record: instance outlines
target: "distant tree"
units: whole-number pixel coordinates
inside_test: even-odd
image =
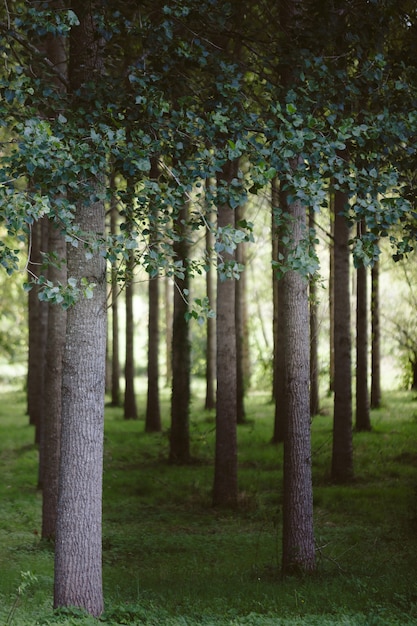
[[[382,395],[381,390],[381,347],[380,324],[379,279],[379,261],[376,261],[372,267],[371,272],[371,399],[370,397],[371,408],[380,408]]]
[[[348,195],[336,189],[334,203],[334,338],[335,367],[334,374],[334,412],[333,435],[332,466],[331,471],[332,479],[337,482],[348,482],[353,476],[352,408],[351,337],[350,302],[350,252],[349,248],[350,230],[349,224],[345,214],[348,202]]]
[[[317,291],[316,281],[313,276],[309,282],[309,314],[310,336],[310,412],[312,416],[317,415],[320,411],[319,388],[319,373],[318,350],[318,335],[319,331],[318,322],[318,314]],[[309,221],[309,227],[312,232],[315,228],[314,213],[310,208],[308,217]]]
[[[237,456],[237,402],[236,357],[235,280],[230,274],[235,265],[235,254],[223,241],[228,231],[235,229],[235,212],[228,200],[229,189],[232,182],[237,176],[237,161],[226,161],[217,177],[218,193],[219,200],[217,210],[217,228],[221,234],[220,247],[222,248],[218,255],[218,270],[216,303],[217,321],[217,379],[215,468],[213,494],[213,505],[218,506],[237,506],[238,497]]]
[[[368,381],[368,329],[367,270],[366,266],[361,263],[357,269],[357,293],[356,316],[356,414],[355,427],[357,431],[367,431],[371,429],[369,398]],[[360,237],[365,227],[364,223],[358,223],[358,234]]]
[[[214,409],[216,405],[215,393],[216,371],[216,329],[214,317],[208,317],[206,323],[206,386],[205,409],[210,410]],[[216,276],[212,258],[213,252],[214,240],[212,228],[206,228],[205,240],[206,248],[206,253],[208,269],[206,273],[206,296],[211,307],[215,309],[215,293],[216,287],[215,282]],[[209,221],[214,218],[211,212],[206,216]]]
[[[185,267],[183,277],[175,276],[173,300],[172,356],[172,381],[171,414],[170,449],[169,458],[172,463],[190,463],[190,445],[189,422],[190,398],[191,352],[189,333],[189,324],[186,316],[189,309],[189,299],[190,278],[187,266],[187,261],[189,254],[188,227],[189,201],[185,199],[174,220],[174,227],[176,238],[173,245],[173,249],[176,260],[183,262]]]
[[[120,357],[119,336],[120,332],[119,327],[119,295],[120,289],[118,281],[118,271],[114,264],[111,268],[111,324],[111,406],[120,406],[121,401],[120,378]],[[113,192],[110,201],[110,232],[114,237],[117,233],[117,220],[118,216],[117,201],[115,193],[115,173],[113,169],[111,176],[110,183],[110,187]]]

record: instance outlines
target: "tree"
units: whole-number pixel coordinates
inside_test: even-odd
[[[357,431],[367,431],[371,429],[369,399],[368,382],[368,313],[367,290],[367,269],[365,265],[361,264],[357,269],[357,294],[356,317],[356,419],[355,426]],[[364,224],[358,223],[358,230],[364,228]]]
[[[381,349],[380,326],[379,284],[379,262],[376,261],[371,270],[371,400],[371,408],[379,408],[381,403]]]
[[[69,244],[67,251],[68,276],[80,285],[86,280],[95,285],[90,298],[82,297],[68,310],[63,366],[61,452],[56,536],[54,606],[78,606],[97,616],[102,613],[103,607],[101,556],[101,523],[103,437],[106,340],[106,272],[104,257],[93,247],[87,256],[84,247]],[[81,124],[89,121],[94,104],[89,97],[100,81],[102,70],[102,41],[97,32],[94,12],[98,7],[94,3],[75,0],[71,6],[80,23],[71,29],[70,42],[69,80],[73,103],[73,113]],[[91,170],[95,163],[88,160],[84,165],[84,183],[95,192],[92,199],[87,195],[79,195],[75,200],[74,224],[85,234],[94,233],[96,238],[105,237],[105,214],[103,198],[104,172],[102,166],[95,175]]]
[[[213,494],[213,505],[236,507],[238,498],[237,455],[237,436],[236,429],[237,401],[236,356],[235,281],[233,274],[235,266],[234,246],[227,245],[227,233],[233,232],[235,227],[235,211],[230,205],[228,194],[233,181],[237,176],[237,161],[226,161],[217,179],[218,191],[217,230],[220,240],[217,246],[218,251],[216,308],[217,316],[217,380],[215,466]]]
[[[172,385],[171,408],[170,459],[172,463],[190,463],[190,456],[189,413],[190,393],[190,361],[191,349],[189,337],[189,325],[187,319],[190,278],[188,268],[184,269],[183,277],[175,277],[173,309],[172,348]],[[184,200],[174,221],[175,225],[176,237],[173,246],[175,258],[186,265],[189,254],[188,229],[187,224],[188,220],[189,204],[188,200]]]
[[[349,250],[350,228],[345,213],[348,200],[347,195],[341,191],[336,190],[334,204],[334,338],[334,410],[332,464],[331,474],[333,480],[337,482],[348,482],[353,476],[352,410],[351,346],[349,275],[350,255]]]

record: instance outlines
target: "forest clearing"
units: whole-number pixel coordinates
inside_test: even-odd
[[[25,411],[25,395],[19,390],[2,391],[0,407],[1,534],[0,553],[1,622],[4,626],[123,624],[158,626],[271,626],[321,625],[370,626],[409,625],[417,623],[416,497],[417,481],[417,398],[414,392],[386,392],[381,408],[372,412],[373,431],[354,434],[355,481],[346,485],[334,485],[329,481],[332,431],[330,402],[325,400],[323,414],[312,419],[314,514],[318,568],[314,577],[280,577],[282,474],[282,445],[272,445],[273,407],[267,394],[251,394],[247,401],[247,422],[238,428],[239,450],[239,508],[235,511],[216,510],[211,504],[214,434],[214,413],[203,409],[203,400],[198,387],[193,392],[191,427],[193,464],[179,467],[168,463],[168,426],[169,400],[167,392],[162,394],[163,432],[146,435],[143,420],[125,421],[120,408],[106,408],[103,504],[103,568],[105,611],[99,620],[71,608],[51,613],[53,578],[53,546],[40,539],[41,496],[36,487],[38,455]],[[137,401],[142,408],[146,399],[142,393]]]

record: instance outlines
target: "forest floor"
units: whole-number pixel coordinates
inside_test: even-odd
[[[106,407],[104,482],[103,574],[106,610],[100,621],[73,611],[52,612],[53,548],[40,540],[41,495],[37,490],[37,450],[33,443],[34,432],[25,413],[25,398],[22,391],[11,389],[0,392],[0,626],[124,624],[158,626],[362,626],[417,625],[417,399],[414,393],[386,392],[381,409],[372,412],[372,433],[354,433],[355,479],[347,486],[333,485],[329,479],[332,439],[331,400],[325,400],[323,414],[313,418],[312,434],[315,523],[318,571],[313,577],[281,579],[280,570],[281,543],[282,447],[272,445],[273,407],[266,394],[251,394],[247,401],[247,423],[238,427],[240,502],[239,511],[227,512],[211,508],[214,438],[214,413],[202,410],[203,402],[198,393],[193,399],[191,425],[193,464],[183,467],[168,465],[168,436],[169,394],[165,392],[162,407],[165,417],[163,434],[145,435],[143,417],[144,395],[138,397],[141,420],[123,421],[122,409]]]

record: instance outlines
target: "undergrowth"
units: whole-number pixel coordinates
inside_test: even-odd
[[[163,398],[164,430],[161,434],[144,434],[144,421],[123,421],[121,408],[106,408],[104,487],[103,569],[106,610],[99,621],[76,610],[52,612],[53,546],[40,541],[41,494],[36,490],[38,453],[33,443],[33,429],[28,426],[23,392],[10,391],[0,396],[0,495],[3,509],[0,519],[0,626],[95,625],[143,624],[151,626],[285,626],[310,625],[381,626],[417,624],[417,493],[417,399],[409,393],[386,393],[383,408],[372,412],[373,431],[354,434],[355,478],[350,485],[333,485],[329,479],[332,427],[330,413],[313,418],[312,435],[315,523],[318,571],[313,577],[282,579],[280,572],[281,546],[282,448],[271,444],[273,409],[267,396],[254,395],[246,401],[247,421],[238,428],[240,497],[239,510],[232,513],[211,508],[214,438],[214,414],[203,410],[201,397],[193,398],[191,430],[193,463],[184,467],[168,465],[169,408],[168,395]]]

